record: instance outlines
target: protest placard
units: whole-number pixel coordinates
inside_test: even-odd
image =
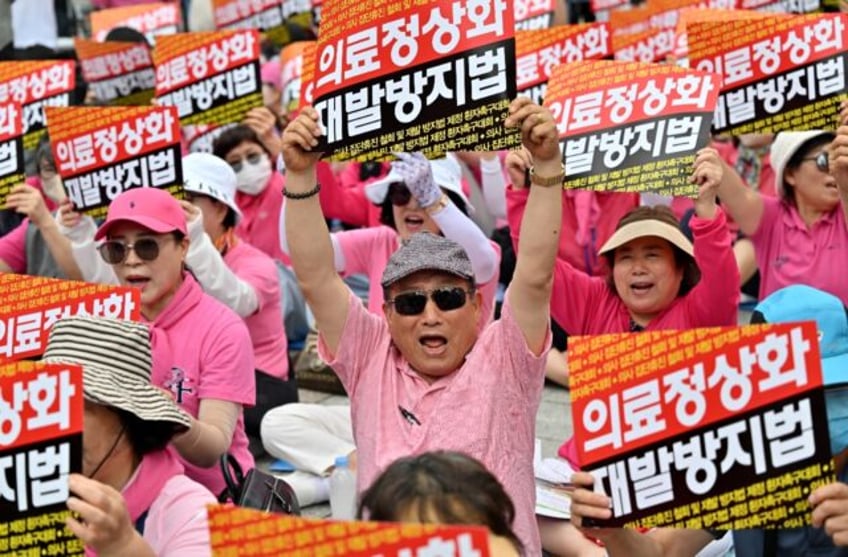
[[[25,181],[25,165],[23,147],[22,109],[19,104],[12,102],[0,103],[0,207],[5,206],[6,198],[13,187]]]
[[[146,44],[123,42],[99,42],[76,38],[74,44],[83,77],[98,102],[110,105],[131,105],[142,106],[149,105],[154,95],[155,75],[150,48]]]
[[[156,95],[159,106],[176,106],[181,125],[209,124],[220,125],[242,122],[249,109],[263,106],[259,63],[260,45],[258,32],[253,30],[186,33],[161,38],[154,52],[154,61],[156,68]]]
[[[282,89],[281,102],[284,114],[289,114],[297,110],[300,103],[302,84],[303,68],[307,49],[311,48],[311,55],[314,56],[315,41],[298,41],[288,45],[280,52],[281,76],[281,85]],[[311,62],[314,64],[314,57]]]
[[[664,49],[661,47],[662,36],[662,32],[658,30],[649,28],[643,31],[631,34],[614,36],[612,40],[614,55],[615,60],[623,62],[634,62],[649,63],[662,61],[664,57],[662,53]]]
[[[45,130],[44,106],[69,106],[75,85],[75,62],[66,60],[39,60],[36,61],[0,62],[0,103],[16,103],[22,106],[23,141],[25,150],[34,149]]]
[[[810,322],[607,335],[569,339],[569,364],[573,421],[580,464],[596,478],[597,488],[612,497],[613,518],[602,523],[609,526],[678,527],[701,529],[792,528],[810,524],[810,509],[806,499],[812,489],[835,479],[828,433],[816,323]]]
[[[50,329],[56,321],[63,317],[78,315],[88,315],[136,321],[140,319],[140,295],[137,289],[9,273],[0,275],[0,363],[39,356],[43,353]]]
[[[264,38],[279,48],[294,41],[311,38],[311,31],[313,14],[310,0],[213,0],[213,11],[216,29],[258,29]]]
[[[681,9],[675,32],[675,49],[674,54],[677,59],[687,59],[688,64],[689,49],[688,44],[688,36],[686,31],[687,25],[697,21],[706,21],[727,22],[739,19],[757,19],[767,17],[764,13],[750,10],[698,7],[689,7]]]
[[[586,24],[555,26],[549,29],[538,31],[517,31],[515,36],[517,62],[517,82],[518,94],[530,97],[536,104],[542,104],[549,77],[553,68],[560,64],[588,59],[600,59],[612,56],[612,43],[608,23],[590,23]]]
[[[124,191],[137,187],[152,187],[164,189],[179,197],[182,192],[180,130],[174,107],[81,107],[59,108],[49,107],[47,113],[51,147],[57,170],[63,180],[65,189],[76,210],[90,215],[95,218],[105,217],[110,202]]]
[[[314,104],[315,53],[317,52],[317,42],[311,40],[304,48],[303,55],[303,61],[301,71],[301,83],[298,108],[302,108],[305,106]]]
[[[513,0],[513,5],[516,31],[543,30],[552,27],[554,19],[556,6],[556,0]]]
[[[483,526],[428,524],[400,524],[394,523],[333,521],[265,513],[250,509],[228,506],[209,506],[209,521],[212,552],[216,557],[277,557],[283,555],[316,555],[354,557],[372,557],[376,555],[395,555],[399,557],[419,557],[449,555],[456,557],[489,557],[488,530]]]
[[[447,151],[494,151],[518,146],[520,138],[516,130],[506,130],[503,125],[507,108],[516,91],[513,7],[505,0],[443,0],[425,3],[409,3],[402,10],[394,0],[363,0],[352,5],[342,2],[324,4],[315,62],[314,106],[319,114],[325,133],[315,150],[331,154],[334,160],[356,160],[391,159],[392,153],[420,151],[436,156]]]
[[[697,195],[698,186],[689,182],[696,151],[708,144],[710,124],[720,84],[718,75],[667,65],[599,60],[570,63],[554,68],[547,90],[545,104],[552,112],[557,123],[565,165],[565,187],[600,191],[641,192],[650,191],[670,195]]]
[[[736,135],[751,133],[774,133],[785,130],[835,129],[841,101],[848,99],[846,91],[846,52],[848,48],[848,16],[841,14],[817,14],[796,16],[772,16],[754,19],[748,18],[722,22],[696,21],[687,25],[690,66],[705,71],[715,72],[722,76],[723,85],[716,109],[713,125],[715,132]]]
[[[84,555],[84,544],[65,527],[65,521],[70,514],[66,504],[69,495],[68,474],[82,472],[83,389],[82,370],[77,366],[28,362],[0,363],[0,485],[0,557],[27,555]]]
[[[145,35],[151,45],[155,44],[158,37],[179,32],[182,26],[182,16],[178,2],[153,2],[122,7],[105,9],[93,11],[90,15],[91,36],[98,41],[104,41],[109,31],[117,27],[128,27],[136,30]]]

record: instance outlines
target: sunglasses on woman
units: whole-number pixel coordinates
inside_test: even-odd
[[[816,168],[822,172],[829,173],[829,159],[827,151],[823,151],[813,157],[806,157],[801,160],[804,161],[815,161]]]
[[[407,186],[399,182],[390,184],[387,194],[388,198],[393,205],[399,207],[407,206],[411,199],[411,193]]]
[[[109,240],[100,245],[98,249],[102,259],[111,265],[115,265],[123,263],[128,257],[130,250],[133,250],[138,258],[143,261],[147,262],[155,260],[158,256],[160,251],[160,244],[155,238],[139,238],[133,243],[128,243],[118,240]]]
[[[240,172],[244,166],[245,161],[252,166],[257,165],[261,161],[263,157],[263,153],[250,153],[243,158],[230,162],[229,160],[228,163],[231,167],[236,173]]]
[[[468,290],[458,287],[442,287],[430,290],[419,290],[404,292],[386,301],[394,306],[396,312],[401,315],[408,316],[421,314],[425,308],[429,297],[441,311],[450,311],[458,309],[464,306],[469,294],[473,294],[474,290]]]

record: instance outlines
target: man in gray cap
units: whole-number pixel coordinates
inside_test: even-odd
[[[543,385],[546,353],[550,345],[549,308],[553,268],[558,246],[564,171],[555,122],[549,111],[522,97],[512,102],[504,125],[520,129],[523,144],[536,162],[530,174],[531,191],[522,228],[515,275],[506,295],[501,319],[477,331],[482,296],[475,288],[474,274],[467,254],[456,242],[431,233],[416,233],[390,259],[381,280],[385,292],[384,317],[368,313],[335,272],[332,245],[318,201],[315,168],[320,153],[310,152],[321,133],[317,112],[309,106],[288,126],[282,139],[286,170],[286,230],[293,266],[321,333],[319,352],[338,374],[350,397],[353,429],[358,452],[358,488],[364,491],[394,459],[433,450],[457,450],[474,457],[486,465],[502,483],[516,506],[515,529],[528,556],[542,554],[534,513],[535,497],[533,466],[535,419]]]

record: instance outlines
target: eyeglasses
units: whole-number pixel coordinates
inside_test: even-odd
[[[402,183],[391,183],[387,193],[388,198],[392,204],[392,205],[400,207],[406,206],[411,201],[411,193],[407,186]]]
[[[123,263],[128,257],[130,250],[134,251],[139,259],[143,261],[153,261],[158,257],[160,249],[159,242],[153,238],[140,238],[132,244],[117,240],[109,240],[100,245],[98,249],[101,256],[108,264],[115,265]]]
[[[822,151],[817,155],[813,157],[807,157],[800,159],[803,161],[815,161],[816,166],[818,170],[825,173],[829,172],[829,159],[827,151]]]
[[[423,312],[426,306],[428,298],[432,300],[441,311],[452,311],[462,307],[466,304],[468,294],[473,294],[474,290],[466,290],[459,287],[443,287],[430,290],[420,290],[404,292],[386,301],[394,306],[395,310],[398,314],[408,316],[417,315]]]
[[[252,153],[244,157],[232,162],[228,161],[228,163],[233,169],[237,173],[241,171],[244,165],[244,160],[251,165],[257,165],[261,161],[263,157],[263,153]]]

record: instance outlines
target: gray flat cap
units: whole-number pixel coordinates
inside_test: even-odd
[[[470,260],[464,249],[457,243],[442,236],[427,232],[419,232],[411,236],[390,258],[382,276],[381,285],[385,288],[401,279],[420,271],[434,271],[448,273],[474,282],[474,274]]]

